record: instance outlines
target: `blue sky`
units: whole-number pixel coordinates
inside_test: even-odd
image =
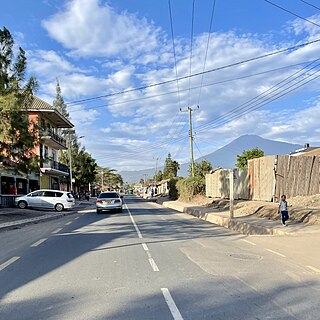
[[[158,157],[161,165],[169,151],[181,163],[188,162],[189,157],[188,126],[187,114],[179,112],[179,108],[194,107],[199,104],[200,109],[194,112],[195,144],[195,154],[196,158],[211,152],[243,134],[258,134],[262,137],[301,144],[308,142],[312,144],[320,141],[319,117],[320,105],[318,94],[319,83],[316,59],[320,58],[319,42],[270,57],[200,76],[146,89],[67,106],[79,136],[84,136],[82,143],[100,165],[123,170],[135,170],[153,167]],[[177,68],[175,69],[168,5],[168,0],[113,1],[85,0],[14,0],[3,2],[0,14],[1,25],[8,27],[18,44],[28,52],[28,73],[37,77],[40,86],[37,95],[51,104],[54,98],[56,77],[59,81],[65,101],[72,102],[131,89],[173,79],[190,75],[190,41],[192,14],[192,0],[171,0]],[[212,29],[209,37],[209,25],[213,0],[195,0],[194,25],[191,66],[191,74],[216,68],[310,41],[320,39],[320,21],[320,10],[299,0],[282,1],[271,0],[275,3],[315,23],[307,22],[279,9],[262,0],[216,0]],[[306,2],[320,7],[320,1],[310,0]],[[286,86],[275,87],[270,95],[271,89],[279,82]],[[281,82],[290,76],[288,83]],[[250,100],[260,94],[257,100]],[[208,42],[207,60],[205,55]],[[264,104],[258,108],[258,102]]]

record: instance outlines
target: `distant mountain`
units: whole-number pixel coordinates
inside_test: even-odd
[[[212,163],[214,167],[230,168],[235,167],[237,155],[242,153],[243,150],[250,150],[256,147],[264,151],[265,155],[278,155],[287,154],[298,149],[302,148],[303,146],[297,144],[293,144],[289,143],[266,139],[256,135],[243,135],[233,141],[225,146],[207,155],[196,160],[196,161],[207,160]],[[178,175],[185,176],[189,173],[188,172],[189,164],[182,164]]]
[[[242,153],[243,150],[248,150],[257,147],[264,151],[265,155],[276,155],[287,154],[303,147],[300,145],[266,139],[256,135],[243,135],[233,141],[225,146],[207,155],[196,160],[196,161],[207,160],[215,167],[231,168],[235,167],[237,155]],[[139,181],[145,174],[150,177],[153,177],[155,169],[145,169],[147,170],[133,171],[126,171],[120,172],[124,180],[131,183]],[[185,164],[182,164],[178,174],[181,176],[187,176],[188,174],[189,163]],[[164,168],[158,168],[162,170]]]

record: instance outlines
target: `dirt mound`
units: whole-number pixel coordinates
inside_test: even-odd
[[[299,196],[288,199],[289,213],[291,221],[302,222],[312,224],[320,224],[320,194],[309,196]],[[280,216],[278,212],[278,203],[274,203],[259,201],[255,201],[235,200],[234,204],[235,214],[236,217],[251,215],[255,215],[274,220],[280,220]],[[229,199],[219,199],[221,198],[209,199],[203,196],[199,196],[191,201],[195,205],[202,205],[213,209],[220,212],[229,210]]]

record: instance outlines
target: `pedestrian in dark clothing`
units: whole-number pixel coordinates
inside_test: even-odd
[[[281,198],[279,205],[279,209],[278,210],[279,214],[281,214],[282,225],[287,227],[286,222],[289,218],[288,209],[288,205],[286,199],[286,195],[282,195]]]

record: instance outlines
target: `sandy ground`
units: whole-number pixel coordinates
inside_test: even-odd
[[[290,220],[312,224],[320,224],[320,194],[309,196],[304,197],[300,196],[288,199]],[[235,200],[235,212],[236,216],[240,216],[255,215],[261,217],[266,217],[275,220],[279,220],[278,208],[278,204],[269,202],[257,201]],[[211,207],[216,211],[225,211],[229,210],[229,199],[214,199],[199,195],[189,202],[197,206]]]

